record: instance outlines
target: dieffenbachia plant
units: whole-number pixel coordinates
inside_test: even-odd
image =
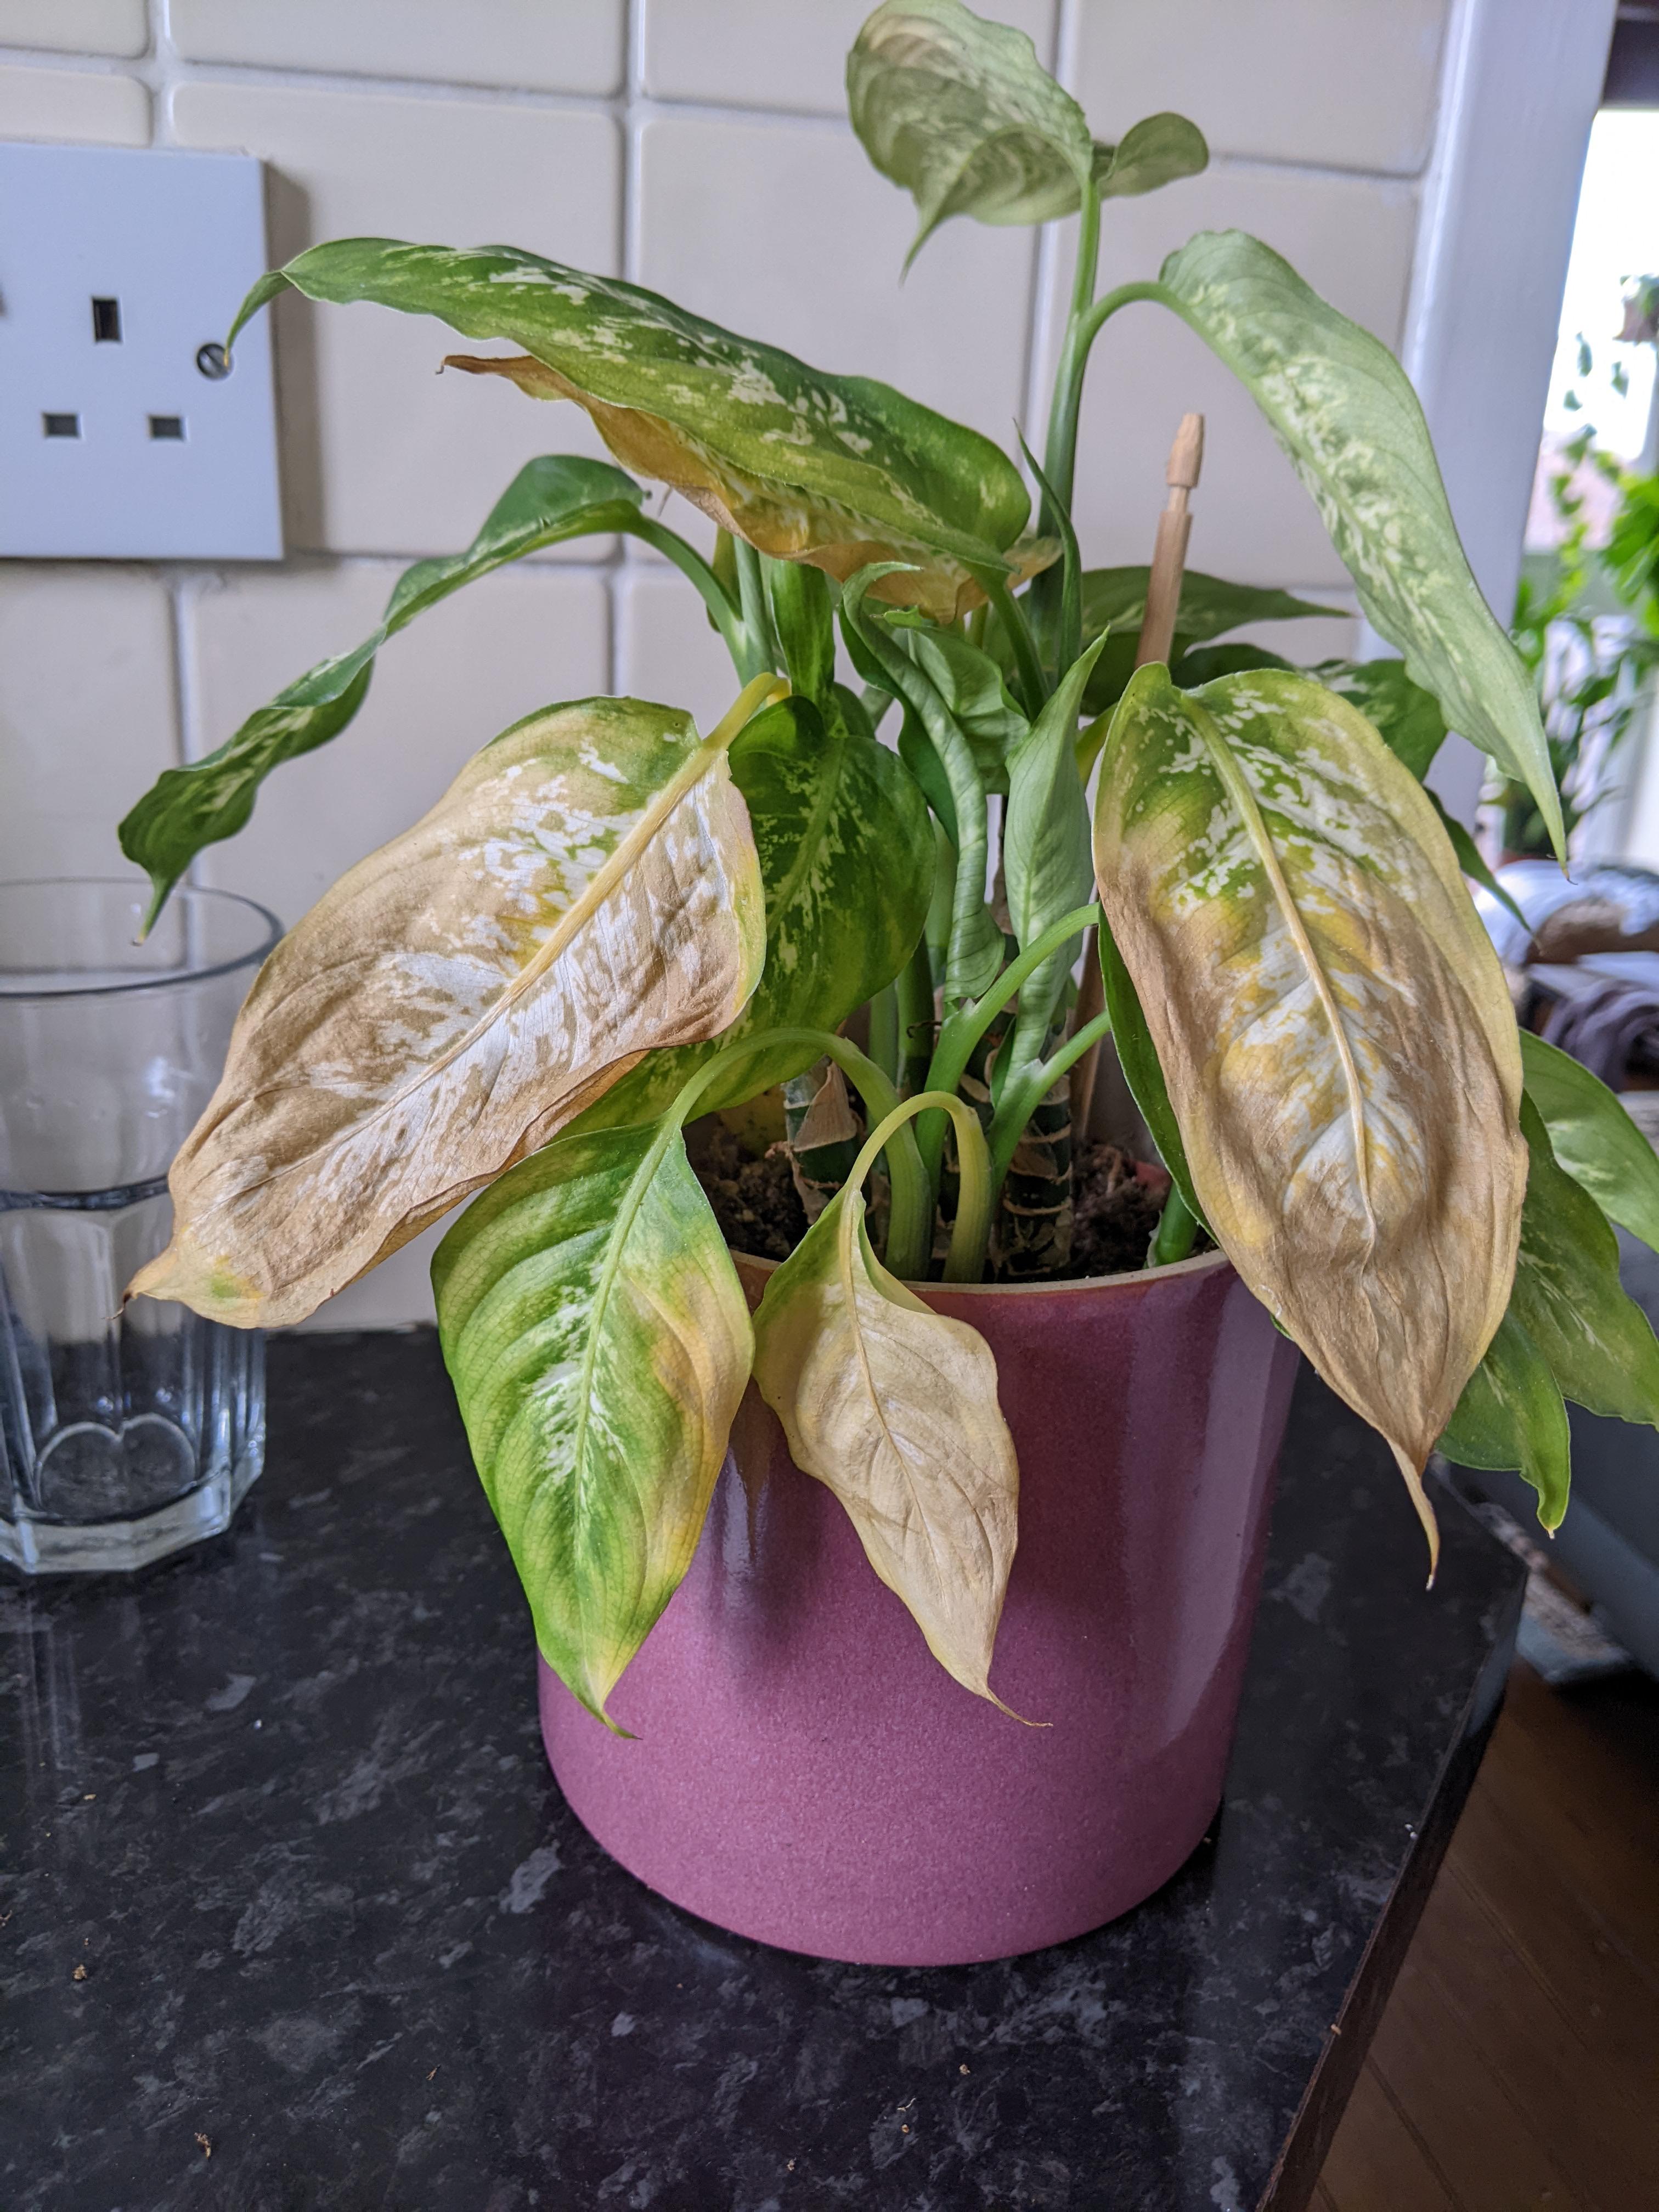
[[[534,714],[483,749],[424,820],[352,870],[282,942],[248,998],[218,1092],[173,1166],[174,1239],[134,1287],[239,1325],[294,1321],[471,1194],[434,1266],[442,1341],[480,1472],[523,1577],[544,1656],[596,1715],[686,1571],[751,1376],[805,1472],[830,1486],[944,1666],[985,1698],[1018,1522],[1018,1470],[988,1347],[914,1286],[1065,1273],[1070,1231],[1067,1071],[1109,1033],[1173,1182],[1149,1258],[1179,1262],[1205,1229],[1323,1376],[1387,1437],[1434,1543],[1423,1474],[1431,1449],[1526,1473],[1553,1527],[1568,1488],[1566,1400],[1644,1423],[1659,1419],[1659,1346],[1619,1284],[1611,1220],[1659,1247],[1659,1164],[1607,1090],[1517,1025],[1463,881],[1480,860],[1422,784],[1447,728],[1462,731],[1531,792],[1559,848],[1560,811],[1532,685],[1470,575],[1415,396],[1386,347],[1325,304],[1271,248],[1237,230],[1195,235],[1149,278],[1099,293],[1097,248],[1113,203],[1204,167],[1194,126],[1159,114],[1104,146],[1023,36],[948,0],[885,0],[860,31],[848,70],[853,125],[880,170],[914,194],[921,223],[1076,222],[1075,271],[1032,514],[1020,468],[990,441],[866,378],[826,374],[639,289],[518,251],[353,240],[318,246],[258,283],[237,324],[282,291],[424,315],[507,350],[454,362],[584,409],[619,465],[549,457],[525,467],[463,555],[411,568],[363,645],[304,674],[206,758],[165,775],[122,826],[161,902],[204,845],[243,826],[266,774],[343,732],[398,629],[499,564],[586,533],[639,537],[681,569],[732,654],[737,704],[706,737],[673,706],[594,698]],[[1071,518],[1081,392],[1095,339],[1131,303],[1178,315],[1244,384],[1310,491],[1392,661],[1305,669],[1225,633],[1321,611],[1280,592],[1188,574],[1164,659],[1136,669],[1148,571],[1084,569]],[[752,1310],[684,1146],[686,1121],[781,1085],[815,1218]],[[718,526],[712,560],[644,509],[643,481],[675,489]],[[1101,966],[1104,1012],[1079,1019],[1073,971],[1086,945]],[[868,1006],[867,1051],[842,1031]]]

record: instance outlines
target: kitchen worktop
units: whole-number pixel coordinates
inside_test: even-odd
[[[0,1585],[0,2202],[11,2212],[582,2212],[611,2206],[665,2212],[1252,2212],[1302,2206],[1495,1717],[1521,1600],[1518,1565],[1443,1492],[1440,1580],[1426,1593],[1423,1539],[1385,1447],[1304,1371],[1284,1455],[1267,1571],[1225,1802],[1208,1840],[1156,1899],[1096,1936],[1012,1962],[954,1970],[880,1970],[815,1962],[726,1936],[653,1895],[606,1857],[568,1812],[542,1759],[529,1617],[474,1474],[430,1332],[274,1340],[268,1468],[229,1534],[136,1577]]]

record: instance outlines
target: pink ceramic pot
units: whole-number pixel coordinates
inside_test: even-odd
[[[1195,1848],[1217,1810],[1236,1713],[1296,1354],[1220,1255],[1157,1271],[1054,1287],[925,1289],[930,1304],[979,1328],[993,1347],[1020,1468],[1019,1537],[991,1679],[1005,1701],[1043,1728],[1025,1728],[960,1687],[934,1662],[908,1613],[870,1569],[851,1524],[829,1490],[795,1468],[777,1423],[750,1389],[691,1571],[610,1701],[634,1741],[611,1735],[542,1668],[542,1731],[557,1780],[581,1822],[629,1870],[680,1905],[743,1936],[836,1960],[894,1966],[963,1963],[1016,1954],[1078,1936],[1128,1910],[1163,1884]],[[743,1262],[755,1298],[764,1265]]]

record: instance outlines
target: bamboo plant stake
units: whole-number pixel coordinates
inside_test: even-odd
[[[1166,502],[1159,515],[1142,623],[1133,665],[1137,668],[1155,661],[1168,663],[1172,651],[1191,525],[1188,497],[1199,483],[1203,454],[1204,416],[1190,411],[1183,415],[1166,464]],[[1072,1133],[1074,1150],[1086,1143],[1097,1073],[1099,1046],[1096,1044],[1075,1064],[1071,1079]],[[1103,1008],[1103,983],[1092,931],[1087,936],[1073,1024],[1074,1032],[1098,1017]]]

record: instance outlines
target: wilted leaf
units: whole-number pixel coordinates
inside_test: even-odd
[[[1508,1304],[1526,1175],[1526,1152],[1516,1124],[1521,1070],[1514,1016],[1502,975],[1427,798],[1354,708],[1301,677],[1272,671],[1229,677],[1188,695],[1154,665],[1138,672],[1116,713],[1103,758],[1094,842],[1101,902],[1145,1011],[1205,1217],[1240,1273],[1336,1389],[1391,1443],[1433,1540],[1419,1472]]]
[[[1602,1213],[1659,1250],[1659,1158],[1614,1093],[1578,1061],[1530,1032],[1520,1032],[1526,1091],[1544,1121],[1556,1162],[1589,1193]]]
[[[319,245],[261,279],[240,309],[235,327],[288,285],[318,301],[367,301],[411,313],[434,315],[471,338],[503,338],[526,349],[521,357],[459,358],[455,364],[475,373],[505,375],[537,397],[572,398],[587,412],[618,461],[676,489],[722,526],[775,557],[805,560],[842,579],[872,561],[896,559],[912,564],[912,574],[885,579],[883,595],[951,619],[984,597],[972,570],[1025,574],[1024,554],[1004,556],[1026,522],[1030,500],[1016,468],[992,442],[871,379],[825,375],[775,347],[740,337],[622,280],[586,274],[507,246],[461,249],[365,238]]]
[[[580,1700],[603,1720],[609,1693],[685,1574],[693,1556],[752,1358],[753,1338],[743,1291],[709,1204],[690,1170],[679,1133],[639,1128],[560,1139],[476,1200],[443,1239],[433,1264],[441,1345],[478,1469],[526,1590],[542,1655]]]
[[[1242,232],[1200,233],[1164,262],[1158,281],[1170,302],[1249,388],[1315,501],[1372,625],[1403,653],[1407,674],[1437,697],[1448,723],[1525,783],[1534,794],[1559,848],[1562,848],[1561,812],[1532,680],[1475,584],[1446,502],[1427,427],[1411,384],[1385,345],[1323,301],[1275,252]]]
[[[805,699],[791,697],[754,718],[728,754],[732,778],[746,805],[757,852],[766,906],[766,960],[761,980],[739,1020],[714,1042],[650,1054],[584,1115],[581,1128],[655,1119],[692,1073],[715,1050],[776,1027],[833,1030],[900,972],[925,927],[933,872],[933,834],[921,796],[900,761],[875,740],[855,702],[838,688],[829,696],[822,715]],[[778,1045],[714,1078],[697,1109],[701,1113],[752,1097],[812,1063],[813,1046]]]
[[[276,948],[238,1018],[222,1084],[171,1168],[174,1238],[131,1287],[241,1327],[295,1322],[501,1170],[544,1143],[653,1047],[714,1036],[733,1021],[755,988],[764,950],[763,893],[750,823],[726,766],[727,726],[701,744],[689,715],[633,701],[597,699],[552,709],[521,722],[478,754],[424,820],[349,872]]]
[[[936,1659],[964,1686],[998,1705],[988,1674],[1017,1539],[1018,1468],[1012,1441],[997,1401],[995,1360],[983,1339],[968,1325],[935,1314],[879,1264],[868,1242],[862,1194],[844,1188],[769,1280],[756,1318],[755,1381],[783,1425],[796,1465],[829,1486],[848,1512],[875,1572],[908,1607]]]
[[[258,786],[275,768],[332,739],[351,721],[367,693],[376,654],[389,637],[460,587],[541,547],[622,527],[645,496],[633,479],[605,463],[579,457],[544,456],[526,464],[463,555],[416,562],[400,576],[377,629],[358,647],[317,665],[248,717],[224,745],[184,768],[167,769],[119,824],[121,850],[149,873],[155,891],[146,928],[197,854],[210,843],[235,835],[249,820]]]
[[[1100,198],[1139,196],[1202,171],[1208,164],[1208,149],[1202,133],[1188,119],[1170,112],[1161,112],[1134,124],[1115,146],[1095,143],[1092,180]]]
[[[885,0],[865,22],[848,58],[847,82],[851,123],[877,170],[912,193],[921,222],[906,264],[941,222],[961,213],[993,225],[1036,224],[1074,211],[1091,181],[1095,152],[1085,112],[1043,69],[1028,35],[978,17],[957,0]]]

